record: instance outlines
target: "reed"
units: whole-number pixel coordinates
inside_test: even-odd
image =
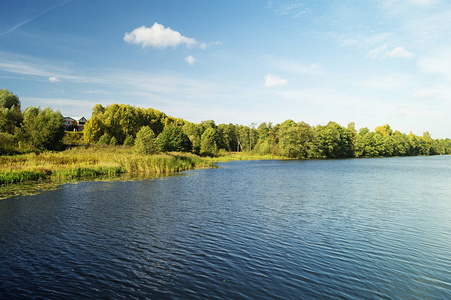
[[[213,166],[213,162],[190,153],[171,153],[152,155],[145,155],[134,153],[133,148],[121,146],[96,146],[77,147],[60,152],[47,152],[39,154],[31,154],[12,156],[0,156],[0,184],[9,184],[48,179],[52,180],[71,179],[76,179],[88,177],[107,176],[113,176],[124,173],[132,173],[163,174],[182,171],[197,168]]]
[[[1,171],[0,174],[0,184],[6,184],[21,183],[31,181],[36,181],[42,179],[46,179],[48,176],[47,172],[41,171],[18,170],[16,171]]]

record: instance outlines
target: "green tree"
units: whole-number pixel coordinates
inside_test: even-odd
[[[420,139],[420,145],[421,150],[420,151],[420,155],[430,155],[432,151],[433,152],[432,148],[433,144],[433,140],[429,132],[427,131],[425,132],[424,132],[422,137]]]
[[[223,149],[227,151],[236,151],[238,147],[236,130],[236,126],[232,124],[220,124],[217,129],[218,131],[219,138],[218,147],[219,149]]]
[[[395,131],[393,134],[393,142],[394,146],[393,155],[396,156],[403,156],[408,155],[409,147],[410,147],[407,135],[403,134],[399,131]]]
[[[315,133],[315,142],[321,156],[328,158],[344,158],[353,156],[353,133],[352,128],[345,128],[341,126],[335,122],[330,122],[325,126],[317,126]]]
[[[297,158],[300,157],[300,152],[298,132],[296,123],[292,120],[285,120],[280,126],[278,133],[279,147],[279,151],[281,155],[293,158]]]
[[[192,150],[192,144],[189,138],[183,131],[182,127],[174,125],[167,125],[155,140],[159,150],[163,152],[176,151],[182,151],[187,152]]]
[[[96,143],[105,132],[105,128],[103,123],[102,116],[96,115],[94,115],[86,122],[83,130],[84,140],[89,143]]]
[[[335,125],[331,121],[327,126],[317,125],[314,131],[314,137],[315,153],[313,154],[315,158],[337,158],[340,151],[340,144],[341,140],[340,137],[340,133]]]
[[[97,142],[103,134],[108,133],[111,137],[115,137],[119,144],[123,144],[128,135],[136,136],[137,132],[144,126],[149,126],[153,131],[157,135],[162,132],[165,126],[172,124],[178,124],[183,125],[184,121],[181,119],[177,119],[170,117],[159,111],[151,108],[145,109],[123,104],[114,104],[104,107],[98,103],[93,109],[91,118],[85,125],[84,131],[85,141],[92,143]]]
[[[12,135],[20,125],[23,119],[22,113],[20,109],[20,104],[19,97],[10,92],[6,89],[0,89],[0,132],[6,132]]]
[[[135,146],[134,144],[135,151],[141,154],[152,154],[157,152],[157,146],[155,140],[155,134],[152,129],[148,126],[143,126],[138,132],[135,141]]]
[[[22,141],[26,143],[27,142],[37,149],[42,150],[56,150],[62,147],[62,140],[65,134],[64,125],[64,119],[59,111],[54,111],[48,107],[42,110],[38,107],[30,106],[24,112],[24,118],[21,137]]]
[[[19,97],[8,90],[6,89],[0,89],[0,108],[5,108],[10,109],[13,107],[20,107],[20,104]]]
[[[104,113],[105,111],[105,106],[104,108],[101,104],[97,104],[93,107],[92,112],[92,116],[98,116]]]
[[[312,148],[313,148],[312,142],[313,138],[313,131],[312,127],[308,124],[304,122],[299,122],[297,125],[298,138],[299,146],[299,157],[306,158],[311,157]]]
[[[201,139],[201,134],[199,128],[200,127],[195,124],[190,122],[185,122],[185,123],[182,128],[184,133],[187,135],[190,140],[192,144],[193,149],[196,153],[200,153]]]
[[[255,147],[255,152],[261,155],[264,155],[272,153],[271,152],[272,141],[270,137],[271,124],[270,122],[268,123],[264,122],[259,125],[257,129],[258,135],[258,141]]]
[[[208,155],[213,156],[217,154],[218,152],[218,141],[219,137],[218,136],[217,129],[212,127],[208,127],[202,135],[201,140],[201,152],[199,152],[203,155]]]
[[[375,130],[376,133],[379,133],[384,136],[391,135],[393,134],[393,131],[388,124],[384,124],[386,125],[376,127]]]

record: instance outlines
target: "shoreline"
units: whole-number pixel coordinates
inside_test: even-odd
[[[243,160],[287,159],[279,156],[267,155],[251,155],[243,153],[229,153],[225,156],[215,157],[201,157],[190,153],[174,152],[149,155],[136,154],[131,147],[115,146],[101,146],[93,145],[85,147],[81,146],[58,152],[46,152],[39,154],[34,153],[11,156],[0,156],[0,200],[21,196],[37,194],[43,191],[52,190],[66,183],[75,183],[88,181],[142,180],[170,176],[177,173],[190,170],[217,167],[216,163]]]
[[[201,157],[191,153],[175,152],[146,155],[136,154],[131,147],[117,146],[104,146],[93,145],[76,147],[60,152],[46,152],[39,154],[32,153],[13,156],[0,156],[0,200],[21,196],[37,194],[44,191],[55,189],[66,183],[75,183],[87,181],[121,181],[150,179],[169,176],[180,172],[198,169],[217,167],[217,163],[252,160],[290,160],[290,158],[273,155],[256,155],[239,152],[233,152],[217,157]]]
[[[78,147],[59,152],[46,152],[38,154],[33,153],[11,156],[0,156],[0,199],[10,197],[20,193],[10,192],[16,189],[19,190],[29,186],[49,185],[53,186],[72,181],[78,181],[93,180],[101,178],[133,177],[150,178],[169,175],[173,173],[195,169],[213,167],[215,163],[193,154],[173,152],[150,155],[143,155],[135,153],[131,147],[115,146],[89,146],[87,147]]]

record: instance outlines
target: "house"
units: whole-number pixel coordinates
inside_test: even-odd
[[[83,131],[84,126],[87,121],[84,117],[64,117],[64,122],[65,130],[68,131]]]

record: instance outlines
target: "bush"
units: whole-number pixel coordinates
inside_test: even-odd
[[[106,134],[102,135],[97,143],[97,144],[102,145],[109,145],[111,140],[111,138],[109,134],[108,133],[104,133]]]
[[[134,147],[135,147],[136,152],[140,153],[141,154],[152,154],[157,152],[157,147],[155,141],[155,135],[151,128],[148,126],[143,126],[137,134]]]
[[[6,133],[0,132],[0,155],[8,154],[14,152],[15,148],[15,143],[13,135]]]
[[[78,144],[83,143],[83,133],[81,132],[66,131],[63,139],[63,143],[66,144]]]
[[[112,145],[117,145],[118,144],[117,139],[113,136],[111,139],[109,144]]]
[[[132,135],[128,135],[124,142],[124,146],[134,146],[135,142],[135,141]]]

